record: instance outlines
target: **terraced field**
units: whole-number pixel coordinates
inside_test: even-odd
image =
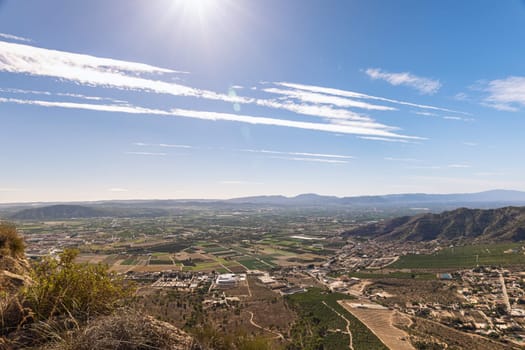
[[[340,300],[338,303],[351,313],[363,323],[367,327],[387,346],[391,349],[402,350],[415,350],[415,349],[408,340],[408,334],[392,325],[395,311],[384,308],[385,309],[379,309],[355,307],[355,301]]]

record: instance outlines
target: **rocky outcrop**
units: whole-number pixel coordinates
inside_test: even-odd
[[[29,262],[24,258],[16,258],[9,256],[0,256],[0,291],[3,291],[5,293],[14,293],[23,286],[31,283]]]

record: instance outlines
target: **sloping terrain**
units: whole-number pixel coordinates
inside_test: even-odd
[[[413,241],[429,241],[437,239],[443,241],[466,240],[466,241],[487,242],[520,241],[525,239],[525,207],[506,207],[504,208],[484,210],[462,208],[437,214],[425,214],[409,217],[409,216],[397,218],[356,228],[342,234],[346,236],[361,236],[384,240],[394,240],[402,242]]]

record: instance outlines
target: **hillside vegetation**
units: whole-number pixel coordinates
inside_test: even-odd
[[[186,350],[195,348],[193,339],[184,332],[171,325],[127,308],[121,308],[134,294],[134,286],[111,274],[105,264],[91,265],[75,263],[76,251],[67,250],[56,259],[49,257],[31,267],[24,256],[24,243],[13,225],[0,223],[0,349],[138,349],[163,349]]]
[[[525,240],[525,207],[504,207],[504,208],[484,210],[462,208],[437,214],[426,214],[401,217],[356,228],[342,234],[346,236],[361,236],[373,238],[380,240],[393,240],[402,242],[413,241],[417,242],[434,240],[449,241],[480,242],[512,242]]]

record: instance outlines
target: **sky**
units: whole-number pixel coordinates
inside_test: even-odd
[[[404,193],[462,193],[496,189],[525,190],[525,164],[521,151],[525,148],[525,2],[517,0],[500,1],[336,0],[84,0],[0,0],[0,203],[42,201],[85,201],[111,199],[221,198],[277,194],[291,196],[303,193],[346,196]]]

